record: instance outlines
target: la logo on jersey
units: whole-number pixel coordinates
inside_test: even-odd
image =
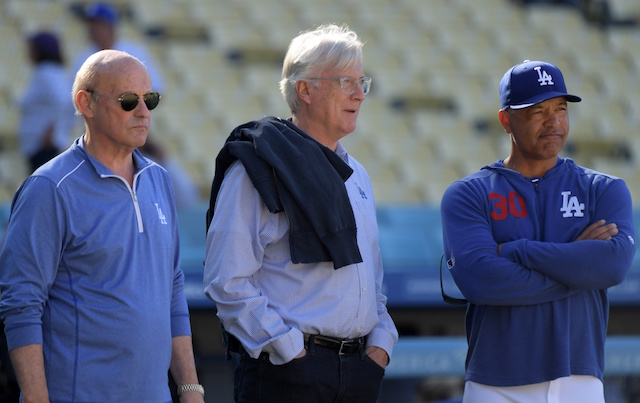
[[[577,196],[571,196],[571,191],[562,191],[562,206],[560,210],[563,212],[563,217],[583,217],[584,215],[583,211],[585,207],[584,204],[579,202]]]
[[[541,66],[539,66],[534,68],[534,70],[536,70],[538,74],[538,81],[540,84],[540,86],[553,85],[554,85],[554,83],[551,75],[549,75],[546,71],[542,70],[541,72]]]
[[[161,209],[158,204],[159,203],[154,203],[157,210],[158,215],[161,224],[167,224],[166,217],[163,213]]]

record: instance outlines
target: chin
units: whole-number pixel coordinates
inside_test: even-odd
[[[343,133],[344,131],[345,135],[349,134],[355,131],[357,126],[355,120],[354,122],[347,125],[343,128]]]
[[[148,138],[148,131],[147,133],[136,135],[134,136],[133,141],[133,142],[136,146],[136,148],[139,147],[144,146]]]

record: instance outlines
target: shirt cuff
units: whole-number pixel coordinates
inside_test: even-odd
[[[42,327],[40,324],[30,324],[26,325],[15,325],[5,328],[7,344],[9,350],[28,345],[37,344],[43,344]]]
[[[395,337],[390,333],[384,330],[380,329],[373,329],[367,337],[367,347],[372,346],[378,347],[384,349],[391,361],[394,344],[395,346]]]
[[[171,331],[172,337],[183,336],[191,336],[190,316],[188,314],[182,315],[172,316],[171,321]]]
[[[281,365],[291,361],[304,349],[304,337],[300,329],[292,328],[291,331],[270,344],[270,345],[263,350],[269,354],[270,362],[275,365]]]

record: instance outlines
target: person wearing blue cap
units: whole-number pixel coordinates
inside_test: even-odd
[[[483,167],[480,171],[451,184],[443,196],[441,207],[445,259],[451,274],[467,301],[466,326],[468,345],[463,402],[604,402],[604,350],[609,308],[607,289],[622,282],[630,267],[635,251],[631,195],[622,179],[580,166],[570,159],[559,157],[569,132],[569,103],[581,102],[580,97],[568,93],[560,70],[552,64],[541,61],[526,61],[507,70],[499,85],[501,108],[497,116],[511,141],[511,151],[508,157]]]
[[[100,50],[109,49],[113,49],[123,51],[134,56],[143,62],[147,68],[154,87],[158,92],[162,93],[164,89],[164,78],[162,73],[152,55],[144,44],[123,38],[120,38],[118,34],[118,26],[121,22],[118,10],[114,5],[108,2],[93,2],[87,4],[83,10],[83,18],[87,25],[88,35],[90,42],[88,46],[82,51],[77,54],[71,70],[75,73],[89,56]]]

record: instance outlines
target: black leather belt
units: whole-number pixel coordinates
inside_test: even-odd
[[[357,352],[365,345],[365,337],[362,337],[350,339],[343,339],[319,335],[314,335],[304,334],[305,343],[309,343],[311,341],[318,346],[328,348],[338,352],[338,354],[349,354]]]

